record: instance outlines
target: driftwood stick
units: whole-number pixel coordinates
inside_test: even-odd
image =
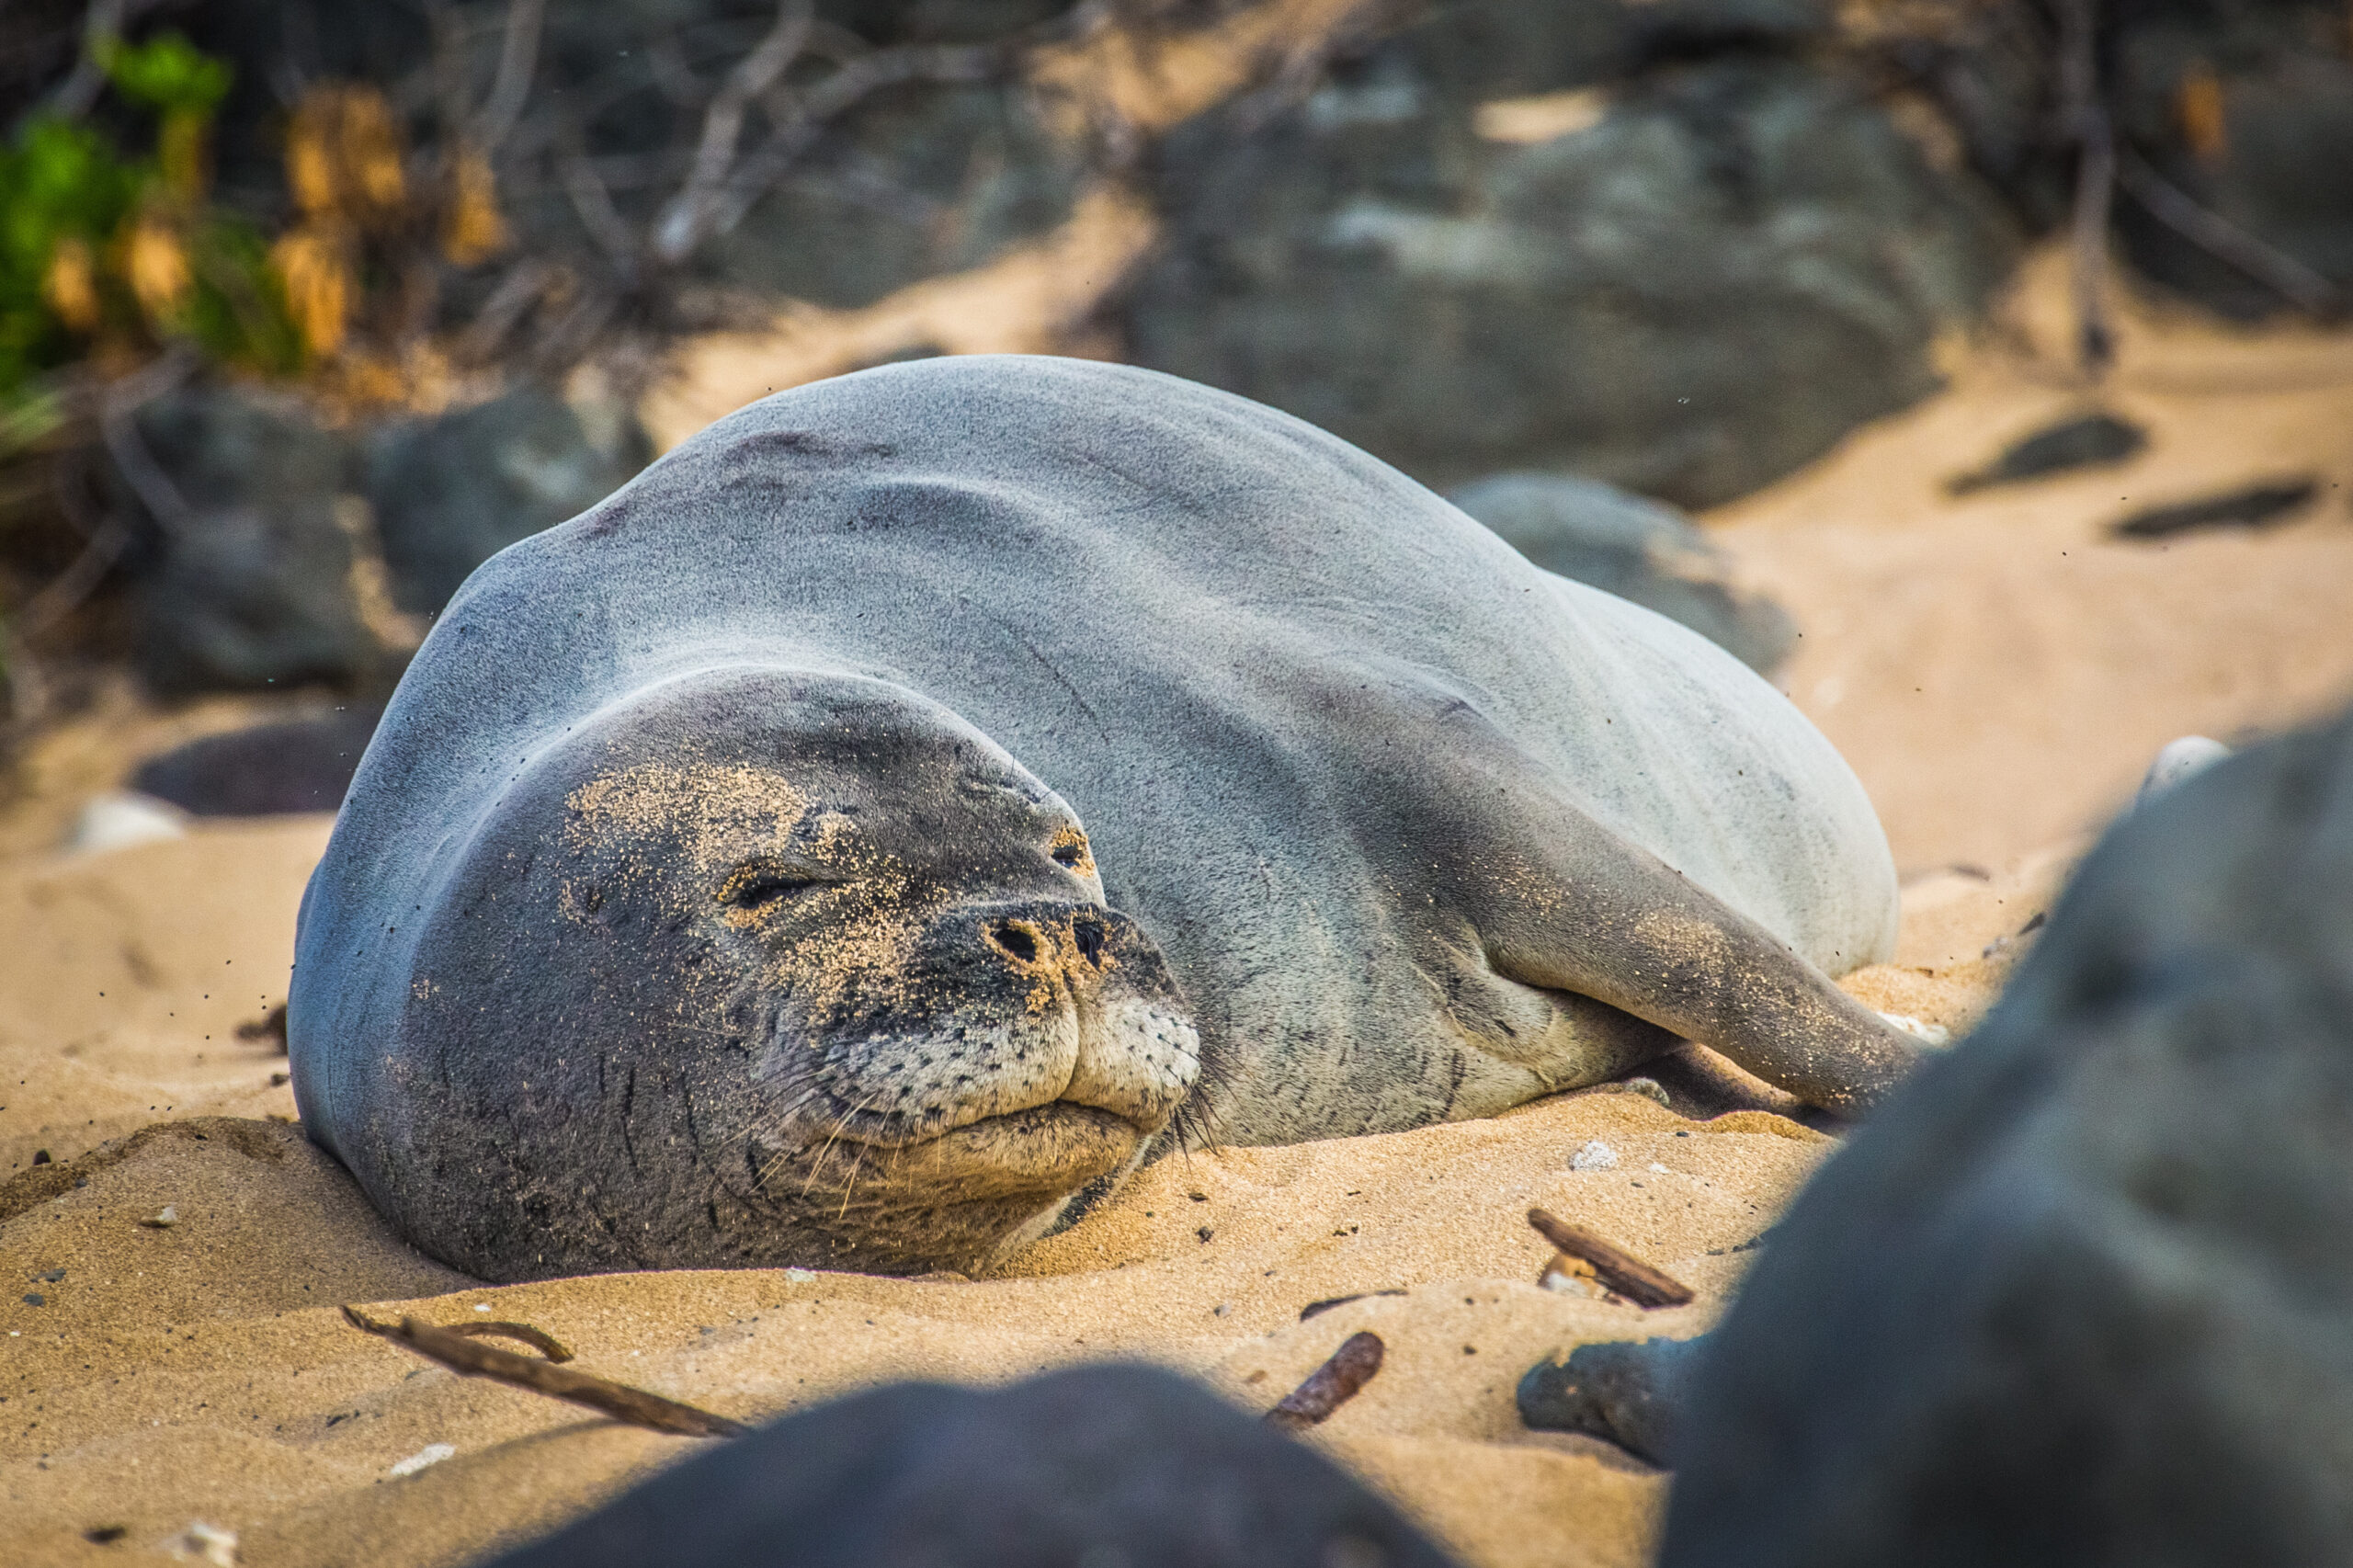
[[[1381,1369],[1386,1349],[1381,1338],[1369,1331],[1354,1334],[1322,1365],[1265,1415],[1267,1424],[1288,1430],[1301,1430],[1320,1424],[1351,1398]]]
[[[551,1335],[535,1326],[508,1321],[460,1323],[443,1326],[442,1332],[468,1337],[489,1337],[512,1339],[539,1350],[550,1362],[562,1363],[574,1359],[574,1353]]]
[[[1540,1207],[1531,1209],[1527,1217],[1531,1226],[1562,1253],[1588,1264],[1607,1289],[1647,1310],[1688,1304],[1695,1299],[1695,1291],[1674,1278],[1602,1239],[1564,1221]]]
[[[539,1359],[476,1343],[465,1331],[437,1327],[405,1316],[396,1324],[372,1319],[347,1303],[343,1313],[355,1327],[391,1340],[463,1376],[481,1376],[588,1407],[622,1422],[673,1435],[712,1437],[742,1436],[750,1429],[725,1417],[643,1391]],[[512,1324],[461,1325],[474,1334],[525,1328]],[[527,1328],[520,1336],[532,1343],[548,1336]]]

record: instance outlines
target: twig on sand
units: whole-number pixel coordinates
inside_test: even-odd
[[[469,1337],[507,1338],[529,1345],[541,1353],[549,1362],[563,1363],[574,1359],[574,1353],[553,1336],[532,1325],[506,1321],[460,1323],[444,1326],[440,1332]]]
[[[1321,1423],[1357,1394],[1379,1370],[1386,1350],[1381,1337],[1370,1332],[1359,1332],[1347,1338],[1328,1359],[1266,1415],[1267,1424],[1294,1432]]]
[[[541,1331],[512,1323],[473,1324],[443,1329],[405,1316],[396,1324],[371,1318],[347,1303],[342,1312],[355,1327],[391,1340],[463,1376],[481,1376],[591,1408],[623,1422],[674,1435],[710,1437],[741,1437],[750,1428],[725,1417],[643,1391],[553,1364],[571,1353]],[[519,1339],[546,1350],[551,1359],[543,1360],[476,1343],[471,1335],[490,1334]]]
[[[1401,1297],[1408,1294],[1404,1290],[1392,1288],[1320,1300],[1311,1302],[1300,1310],[1299,1320],[1302,1322],[1326,1312],[1360,1301],[1380,1297]]]
[[[1688,1304],[1697,1293],[1676,1278],[1598,1237],[1569,1224],[1540,1207],[1529,1210],[1528,1221],[1561,1253],[1589,1265],[1605,1288],[1647,1310]]]

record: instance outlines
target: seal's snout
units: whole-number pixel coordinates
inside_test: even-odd
[[[983,949],[1000,962],[1009,996],[1018,995],[1021,1021],[1014,1029],[1032,1046],[1042,1038],[1062,1042],[1056,1066],[1067,1070],[1053,1100],[1110,1112],[1149,1131],[1164,1124],[1198,1076],[1198,1039],[1159,950],[1131,918],[1086,903],[1038,902],[972,912]],[[951,916],[939,932],[949,942],[961,921]],[[966,989],[979,994],[989,988],[976,983]]]
[[[794,986],[778,1017],[772,1083],[779,1099],[798,1099],[804,1082],[821,1091],[803,1107],[824,1121],[825,1134],[902,1149],[1004,1119],[1091,1119],[1129,1140],[1146,1140],[1165,1127],[1199,1077],[1199,1040],[1188,1008],[1157,947],[1131,918],[1086,901],[1034,899],[957,902],[932,915],[889,968],[857,972],[824,1004],[812,1006],[813,987]]]
[[[983,926],[983,939],[994,949],[1021,965],[1034,965],[1048,960],[1051,938],[1034,919],[1017,917],[990,921]],[[1100,969],[1105,961],[1108,932],[1100,913],[1082,905],[1067,921],[1068,944],[1062,951],[1094,969]]]
[[[1102,961],[1106,935],[1102,922],[1090,915],[1083,914],[1074,918],[1072,928],[1074,944],[1081,958],[1089,964],[1099,968]]]
[[[1036,927],[1026,921],[1004,920],[991,923],[983,927],[984,938],[989,944],[1018,963],[1035,963],[1040,956],[1040,947]]]

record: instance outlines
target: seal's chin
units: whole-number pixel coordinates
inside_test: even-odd
[[[906,1143],[861,1142],[881,1157],[881,1163],[899,1181],[934,1185],[940,1194],[967,1201],[1033,1196],[1048,1201],[1131,1164],[1154,1131],[1099,1108],[1059,1101],[982,1119],[932,1138]]]
[[[846,1133],[801,1155],[772,1163],[761,1186],[771,1213],[791,1221],[783,1238],[791,1255],[767,1261],[899,1274],[946,1268],[972,1271],[1049,1232],[1080,1191],[1116,1181],[1140,1162],[1161,1126],[1147,1127],[1097,1107],[1058,1100],[974,1120],[936,1136],[912,1141],[872,1141]]]

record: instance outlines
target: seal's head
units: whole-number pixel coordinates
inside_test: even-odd
[[[409,993],[368,1152],[337,1145],[384,1208],[426,1249],[477,1274],[505,1278],[610,1267],[789,1264],[890,1271],[972,1267],[1048,1227],[1077,1194],[1130,1170],[1176,1113],[1197,1075],[1197,1037],[1159,951],[1131,919],[1108,907],[1083,827],[1068,805],[956,715],[884,681],[763,669],[704,672],[639,691],[518,764],[430,907],[424,908]]]

